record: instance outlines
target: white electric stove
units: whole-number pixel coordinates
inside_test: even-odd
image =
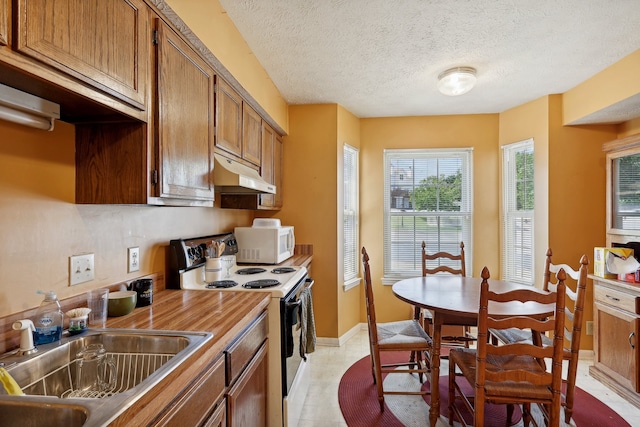
[[[193,290],[227,292],[267,292],[271,294],[271,301],[268,308],[269,322],[269,362],[268,385],[269,395],[267,413],[269,426],[295,426],[300,416],[308,390],[310,381],[309,355],[300,350],[300,330],[297,330],[299,299],[300,293],[306,288],[311,288],[313,280],[308,277],[307,270],[304,266],[250,265],[235,265],[231,268],[229,277],[220,276],[210,283],[205,280],[206,249],[213,239],[225,243],[224,255],[232,255],[237,253],[237,245],[233,233],[218,235],[187,239],[172,240],[170,244],[169,274],[168,287],[187,290]],[[282,399],[270,398],[282,395]]]

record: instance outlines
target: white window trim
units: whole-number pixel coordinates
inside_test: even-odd
[[[468,211],[458,213],[452,213],[451,216],[470,216],[468,237],[465,240],[465,252],[467,265],[472,265],[473,229],[473,147],[461,148],[436,148],[414,149],[384,149],[384,162],[384,234],[384,277],[381,278],[383,285],[392,285],[396,282],[403,279],[416,276],[416,272],[409,272],[405,274],[389,274],[388,271],[390,261],[388,255],[388,222],[390,217],[389,212],[390,201],[388,197],[388,193],[390,176],[388,156],[390,155],[397,158],[440,157],[449,154],[463,158],[466,164],[467,174],[465,178],[467,181],[467,197]]]
[[[521,278],[511,277],[507,271],[507,268],[510,262],[508,258],[511,252],[508,247],[510,239],[509,224],[508,218],[510,211],[509,205],[516,200],[512,200],[506,187],[515,181],[515,167],[511,167],[506,163],[514,156],[508,155],[529,148],[534,149],[534,141],[532,137],[518,142],[502,145],[503,159],[503,188],[502,192],[503,202],[502,214],[503,218],[503,224],[502,228],[503,238],[501,250],[501,262],[502,268],[501,275],[503,279],[528,285],[533,285],[535,276],[535,265],[536,265],[534,245],[535,231],[533,222],[535,209],[530,211],[520,211],[519,217],[527,218],[531,220],[532,228],[531,236],[532,268],[530,280],[522,280]]]
[[[353,266],[354,270],[352,274],[347,276],[344,263],[342,268],[343,276],[343,290],[346,291],[359,285],[361,281],[360,274],[359,251],[359,178],[359,149],[345,143],[343,149],[343,156],[350,153],[355,156],[354,169],[352,178],[355,179],[355,188],[351,189],[353,193],[349,199],[355,202],[354,211],[355,224],[353,225],[355,233],[354,254],[355,265]],[[344,207],[345,202],[347,199],[347,195],[343,194],[343,216],[342,221],[345,222]],[[346,245],[344,228],[342,231],[342,238],[343,252]],[[343,253],[344,257],[343,264],[347,259],[347,254]],[[344,172],[344,162],[343,164],[343,174]],[[343,180],[347,177],[343,176]]]

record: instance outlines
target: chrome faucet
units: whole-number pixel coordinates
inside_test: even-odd
[[[19,320],[14,322],[12,326],[14,330],[21,330],[20,346],[17,352],[17,355],[27,355],[32,354],[38,351],[34,344],[33,337],[33,331],[35,331],[35,326],[31,320],[26,319],[24,320]]]

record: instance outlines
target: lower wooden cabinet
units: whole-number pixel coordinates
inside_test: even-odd
[[[200,377],[193,386],[187,389],[169,411],[156,425],[169,427],[198,426],[204,425],[208,426],[227,425],[220,422],[226,418],[226,402],[224,398],[225,386],[225,358],[220,356]]]
[[[591,375],[611,388],[635,405],[640,407],[640,289],[633,284],[591,276],[594,282],[594,364],[590,368]]]
[[[230,389],[227,395],[227,418],[228,426],[247,426],[258,427],[267,425],[267,342],[265,341],[241,375]]]

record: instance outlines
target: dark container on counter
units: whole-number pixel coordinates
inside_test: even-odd
[[[137,292],[137,298],[136,307],[141,307],[151,305],[153,298],[153,279],[140,279],[134,281],[129,284],[129,289]]]

